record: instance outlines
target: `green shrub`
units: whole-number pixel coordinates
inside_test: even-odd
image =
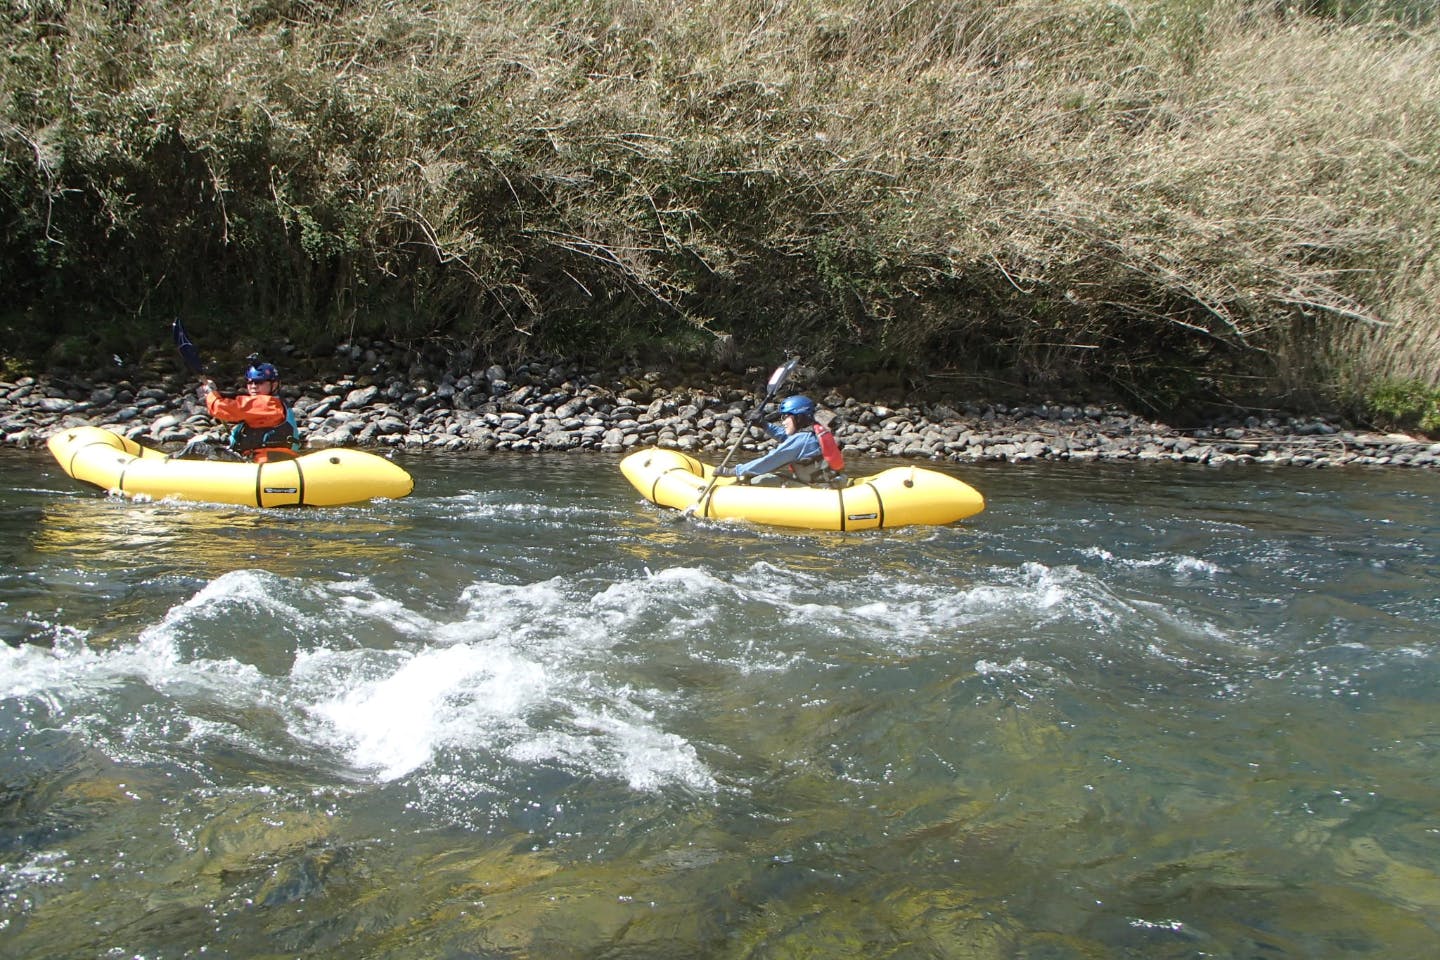
[[[1372,390],[1367,399],[1367,407],[1377,420],[1388,426],[1401,429],[1416,429],[1427,434],[1440,434],[1440,387],[1431,387],[1418,380],[1390,380],[1381,383]]]

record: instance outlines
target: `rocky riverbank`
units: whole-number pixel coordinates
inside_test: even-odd
[[[566,364],[494,365],[458,373],[398,355],[380,345],[343,345],[301,389],[289,383],[284,387],[310,446],[400,447],[452,451],[592,451],[615,453],[654,444],[718,457],[746,431],[745,417],[757,404],[768,370],[721,376],[705,387],[672,383],[662,372],[623,368],[610,373],[584,373]],[[850,456],[908,458],[954,462],[1056,460],[1089,461],[1172,461],[1213,464],[1245,462],[1313,467],[1376,465],[1440,468],[1440,443],[1404,435],[1360,431],[1323,419],[1239,418],[1198,429],[1175,429],[1112,406],[1047,403],[1012,405],[986,402],[887,404],[821,391],[811,391]],[[220,434],[197,398],[194,381],[177,375],[135,376],[122,370],[102,378],[22,378],[0,382],[0,436],[8,446],[35,447],[57,430],[79,425],[99,425],[161,449],[176,448],[197,435]],[[764,444],[754,435],[747,446]]]

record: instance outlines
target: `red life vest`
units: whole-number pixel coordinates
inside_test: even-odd
[[[833,433],[825,426],[819,423],[815,423],[812,428],[819,441],[822,454],[828,466],[837,473],[843,472],[845,465],[842,451]]]

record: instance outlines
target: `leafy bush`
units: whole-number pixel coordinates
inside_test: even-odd
[[[1427,434],[1440,434],[1440,387],[1431,387],[1418,380],[1389,380],[1376,385],[1367,398],[1367,407],[1373,415],[1388,426],[1401,429],[1416,429]]]

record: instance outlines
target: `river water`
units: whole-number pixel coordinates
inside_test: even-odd
[[[2,451],[0,463],[0,955],[10,957],[777,958],[1430,957],[1440,921],[1440,473],[1039,463],[952,468],[988,496],[988,511],[952,528],[813,535],[683,518],[641,502],[606,455],[396,456],[418,480],[413,498],[352,508],[282,512],[111,500],[64,477],[43,452]]]

